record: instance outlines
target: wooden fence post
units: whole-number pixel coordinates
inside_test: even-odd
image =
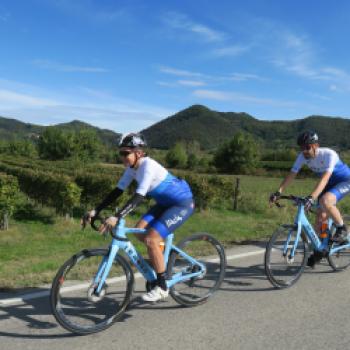
[[[3,219],[4,223],[4,230],[8,230],[9,228],[9,226],[8,213],[6,212],[5,211]]]
[[[236,184],[234,192],[234,195],[233,208],[236,212],[237,209],[238,203],[238,198],[240,190],[239,188],[240,184],[240,179],[238,178],[236,178]]]

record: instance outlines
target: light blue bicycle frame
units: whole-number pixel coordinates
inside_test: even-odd
[[[321,240],[319,238],[313,227],[310,223],[308,219],[305,214],[304,204],[299,202],[298,207],[298,211],[295,219],[294,226],[289,232],[287,239],[284,246],[283,252],[283,256],[287,255],[290,240],[292,236],[293,229],[297,228],[297,233],[293,248],[292,249],[288,258],[293,258],[301,235],[302,230],[305,232],[308,238],[311,242],[313,249],[317,251],[327,251],[331,255],[339,251],[350,247],[350,243],[347,244],[337,245],[333,247],[329,250],[330,231],[332,227],[333,222],[331,218],[328,219],[328,228],[327,237]]]
[[[156,280],[156,273],[144,259],[140,253],[138,253],[133,244],[128,239],[126,235],[131,233],[136,234],[146,234],[148,230],[142,229],[125,227],[125,220],[121,219],[116,227],[112,232],[113,239],[109,248],[109,254],[105,256],[99,266],[98,271],[94,279],[95,292],[98,296],[104,285],[114,261],[117,255],[119,250],[124,251],[134,265],[147,281],[152,281]],[[170,253],[172,250],[177,252],[180,256],[186,260],[193,266],[197,266],[200,268],[194,272],[188,271],[188,268],[175,273],[171,278],[166,281],[169,288],[176,284],[176,283],[198,277],[205,274],[206,270],[206,266],[184,252],[173,244],[174,234],[171,233],[166,237],[165,242],[164,258],[165,266],[167,266]]]

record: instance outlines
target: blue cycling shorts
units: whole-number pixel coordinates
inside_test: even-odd
[[[172,206],[167,207],[157,204],[150,209],[142,218],[142,219],[148,223],[147,228],[152,228],[158,232],[163,238],[167,237],[169,234],[173,232],[185,222],[192,214],[194,210],[194,204],[193,197],[182,201]]]
[[[337,185],[328,186],[328,184],[322,193],[321,193],[320,197],[327,192],[330,192],[336,196],[337,202],[341,200],[343,198],[350,193],[350,180],[348,181],[346,181],[335,184]]]

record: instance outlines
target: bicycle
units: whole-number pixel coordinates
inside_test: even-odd
[[[127,237],[129,233],[144,234],[148,231],[142,229],[125,227],[125,220],[121,219],[116,227],[110,231],[112,240],[108,248],[85,249],[74,255],[62,265],[52,283],[50,300],[53,314],[60,325],[71,332],[82,335],[94,333],[106,329],[122,317],[131,300],[134,288],[135,278],[131,265],[132,263],[145,279],[147,292],[151,289],[156,279],[156,273],[138,251]],[[205,303],[220,286],[224,278],[226,265],[226,258],[224,248],[215,238],[206,233],[198,233],[185,238],[175,246],[173,242],[174,234],[169,234],[165,240],[164,254],[164,260],[167,267],[167,284],[171,297],[179,304],[188,307]],[[91,226],[96,229],[95,223],[91,221]],[[121,252],[125,253],[129,260],[124,257]]]
[[[301,276],[305,268],[307,259],[311,250],[320,254],[328,259],[328,262],[334,271],[340,271],[346,269],[350,264],[350,243],[342,244],[333,241],[332,237],[336,229],[330,217],[326,229],[321,234],[322,238],[319,237],[310,223],[305,213],[304,206],[305,197],[289,196],[281,196],[279,199],[291,200],[297,207],[297,214],[293,224],[288,224],[282,225],[274,232],[267,245],[265,255],[265,272],[269,280],[273,286],[280,289],[289,287],[296,283]],[[343,216],[344,222],[350,221],[350,216]],[[278,200],[275,204],[280,207]]]

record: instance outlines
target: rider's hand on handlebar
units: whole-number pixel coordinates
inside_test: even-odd
[[[270,207],[273,203],[274,203],[280,198],[281,194],[281,192],[277,191],[273,193],[272,193],[269,198]]]
[[[311,197],[313,196],[307,196],[306,198],[305,196],[304,203],[304,209],[307,213],[310,210],[315,203],[315,200]]]
[[[80,222],[81,225],[84,229],[86,225],[88,222],[89,224],[91,223],[91,219],[95,217],[97,214],[96,210],[91,210],[87,212],[82,218]]]
[[[111,230],[116,226],[118,222],[118,218],[114,216],[110,216],[112,217],[107,218],[104,222],[99,228],[100,235],[110,231]]]

